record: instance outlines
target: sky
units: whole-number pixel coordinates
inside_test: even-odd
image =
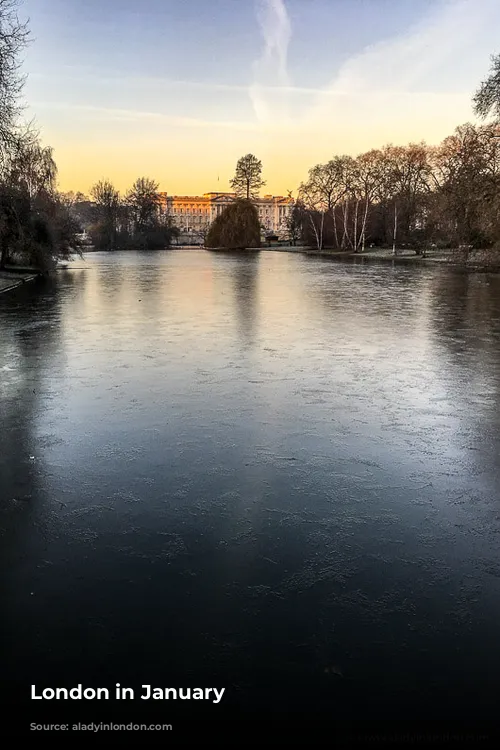
[[[86,192],[99,179],[108,178],[123,192],[140,176],[153,177],[169,194],[188,195],[227,189],[239,157],[251,151],[263,162],[264,192],[279,195],[296,190],[310,168],[339,154],[355,154],[390,143],[439,142],[463,122],[474,121],[470,98],[488,72],[491,54],[500,52],[500,2],[496,0],[84,0],[22,0],[20,18],[29,17],[32,40],[24,56],[26,114],[37,121],[44,143],[53,146],[59,170],[59,189]]]

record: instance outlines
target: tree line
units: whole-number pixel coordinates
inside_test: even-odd
[[[300,242],[318,249],[330,248],[341,251],[362,252],[368,246],[391,247],[394,254],[402,247],[414,249],[417,254],[424,254],[429,247],[446,248],[492,248],[500,252],[500,54],[492,56],[490,74],[480,85],[473,98],[474,112],[482,119],[493,118],[490,123],[477,125],[468,123],[460,126],[438,146],[430,146],[422,142],[399,146],[390,144],[380,149],[373,149],[357,156],[339,155],[310,169],[306,180],[299,185],[297,202],[287,221],[288,240],[293,244]],[[262,163],[251,153],[239,160],[231,184],[238,200],[238,210],[229,207],[218,219],[208,237],[211,246],[244,241],[243,222],[247,228],[248,246],[255,246],[258,217],[245,202],[251,203],[265,183],[262,179]],[[240,221],[240,228],[232,225]]]
[[[126,249],[132,247],[139,249],[158,249],[169,246],[173,238],[178,235],[178,230],[172,226],[170,218],[162,206],[157,182],[147,177],[142,177],[137,179],[129,190],[122,196],[108,179],[103,179],[94,184],[90,191],[90,200],[81,194],[65,194],[73,216],[83,225],[87,226],[92,243],[96,249],[107,250]]]
[[[54,266],[58,258],[65,258],[82,249],[82,228],[88,224],[93,245],[101,249],[117,249],[133,246],[137,248],[158,248],[168,246],[176,232],[160,209],[157,183],[148,178],[139,178],[122,198],[108,180],[101,180],[92,187],[90,200],[81,194],[63,193],[57,190],[57,169],[52,148],[42,144],[39,133],[33,123],[26,123],[23,118],[22,92],[25,79],[21,71],[20,57],[30,38],[29,26],[18,18],[18,0],[0,0],[0,271],[11,264],[26,265],[47,271]]]
[[[42,145],[39,134],[34,125],[23,121],[21,99],[24,80],[20,68],[20,55],[29,40],[29,30],[26,23],[20,21],[17,14],[18,0],[0,0],[0,269],[5,268],[9,262],[25,263],[42,269],[50,267],[58,256],[67,256],[79,246],[76,238],[79,228],[56,189],[57,169],[51,148]]]
[[[423,142],[400,146],[388,145],[381,149],[373,149],[356,157],[337,156],[310,169],[307,178],[299,187],[297,202],[289,222],[289,237],[295,242],[298,238],[319,249],[326,247],[357,252],[363,251],[367,244],[392,247],[394,254],[397,247],[409,247],[422,254],[429,246],[448,248],[493,248],[500,251],[500,55],[492,55],[489,75],[480,85],[473,98],[474,113],[483,120],[492,117],[491,123],[477,125],[468,123],[460,126],[438,146],[429,146]]]
[[[179,229],[173,225],[172,220],[161,201],[158,183],[151,178],[141,177],[136,180],[131,188],[122,196],[109,179],[102,179],[92,186],[89,199],[81,193],[68,193],[64,196],[73,216],[81,225],[85,226],[95,249],[109,250],[133,248],[154,249],[168,247],[174,238],[179,236]],[[223,220],[216,220],[205,238],[208,245],[232,243],[239,247],[246,238],[249,247],[260,241],[260,228],[257,212],[238,200],[250,202],[258,197],[258,192],[266,183],[261,177],[262,163],[251,153],[238,160],[234,176],[230,183],[237,199],[228,214],[223,211]]]
[[[342,251],[361,252],[368,246],[409,247],[422,254],[430,247],[494,248],[500,252],[500,55],[494,55],[488,77],[480,85],[472,100],[476,115],[489,123],[461,125],[437,147],[420,142],[402,146],[388,145],[356,156],[338,155],[311,168],[306,179],[299,185],[297,201],[286,223],[289,242],[300,242],[318,249],[331,248]],[[21,100],[24,79],[20,69],[20,55],[29,40],[29,29],[17,16],[18,0],[0,0],[0,270],[10,262],[22,262],[48,269],[55,259],[80,249],[82,227],[87,227],[93,245],[98,249],[124,249],[130,247],[150,249],[167,247],[178,233],[161,202],[157,181],[141,176],[122,197],[109,180],[104,178],[91,187],[90,196],[57,191],[57,169],[51,147],[44,146],[34,125],[23,122]],[[228,207],[206,237],[211,247],[229,243],[239,246],[259,246],[261,226],[253,203],[265,182],[262,178],[262,163],[251,153],[239,159],[231,184],[236,196],[236,205]]]
[[[326,163],[317,165],[310,169],[307,179],[300,185],[294,219],[307,243],[320,249],[324,247],[361,252],[369,244],[393,247],[409,246],[419,253],[428,246],[449,247],[465,246],[488,248],[500,244],[500,125],[493,123],[484,125],[465,124],[459,127],[438,146],[429,146],[424,143],[412,143],[406,146],[388,145],[381,149],[374,149],[356,156],[336,156]]]

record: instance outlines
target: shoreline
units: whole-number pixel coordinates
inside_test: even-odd
[[[3,294],[13,290],[26,283],[34,281],[42,275],[38,272],[31,271],[31,272],[12,270],[2,270],[0,273],[0,294]]]
[[[433,265],[439,264],[465,271],[500,274],[500,253],[492,259],[491,251],[479,250],[470,254],[468,259],[460,258],[458,249],[454,251],[429,251],[434,254],[423,257],[412,250],[400,250],[397,255],[393,254],[392,249],[370,249],[363,252],[343,251],[331,249],[318,250],[312,247],[285,245],[255,248],[250,248],[246,250],[230,250],[219,248],[208,248],[200,247],[210,252],[234,254],[256,253],[264,251],[298,254],[305,256],[330,258],[338,261],[348,260],[375,261]],[[0,271],[0,295],[10,292],[26,283],[34,281],[44,275],[38,270],[21,267],[10,267]]]
[[[264,246],[260,249],[265,251],[298,253],[304,255],[316,257],[327,257],[337,259],[367,259],[373,261],[399,261],[422,264],[427,263],[447,265],[473,271],[482,270],[500,274],[500,252],[493,262],[485,256],[489,251],[479,250],[475,253],[471,253],[469,258],[465,260],[458,257],[459,250],[447,252],[433,251],[434,254],[424,256],[415,254],[414,250],[400,250],[397,255],[393,254],[392,249],[386,249],[368,250],[356,253],[352,251],[328,250],[318,250],[314,248],[302,246],[280,246],[268,247]]]

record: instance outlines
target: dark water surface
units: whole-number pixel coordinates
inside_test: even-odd
[[[0,447],[3,673],[12,705],[25,706],[25,723],[78,717],[81,721],[141,720],[216,719],[273,717],[282,722],[387,718],[492,720],[498,712],[500,655],[500,277],[459,273],[448,268],[336,263],[324,259],[269,252],[240,256],[182,249],[156,254],[95,254],[41,287],[30,286],[0,298]],[[220,705],[191,702],[30,702],[30,686],[114,686],[119,681],[123,686],[226,687]]]

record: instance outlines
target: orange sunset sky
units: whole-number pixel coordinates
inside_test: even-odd
[[[197,194],[213,190],[227,190],[238,157],[252,151],[263,161],[266,192],[281,194],[296,189],[309,167],[339,153],[353,154],[389,143],[416,141],[438,142],[459,124],[472,120],[471,95],[488,71],[490,54],[498,52],[499,0],[192,0],[180,3],[172,0],[117,0],[76,2],[64,0],[24,0],[20,14],[29,16],[33,39],[25,56],[24,69],[28,76],[25,92],[29,116],[37,119],[45,143],[54,147],[61,189],[86,191],[101,177],[109,177],[120,190],[126,190],[138,175],[156,178],[162,190],[177,194]]]

